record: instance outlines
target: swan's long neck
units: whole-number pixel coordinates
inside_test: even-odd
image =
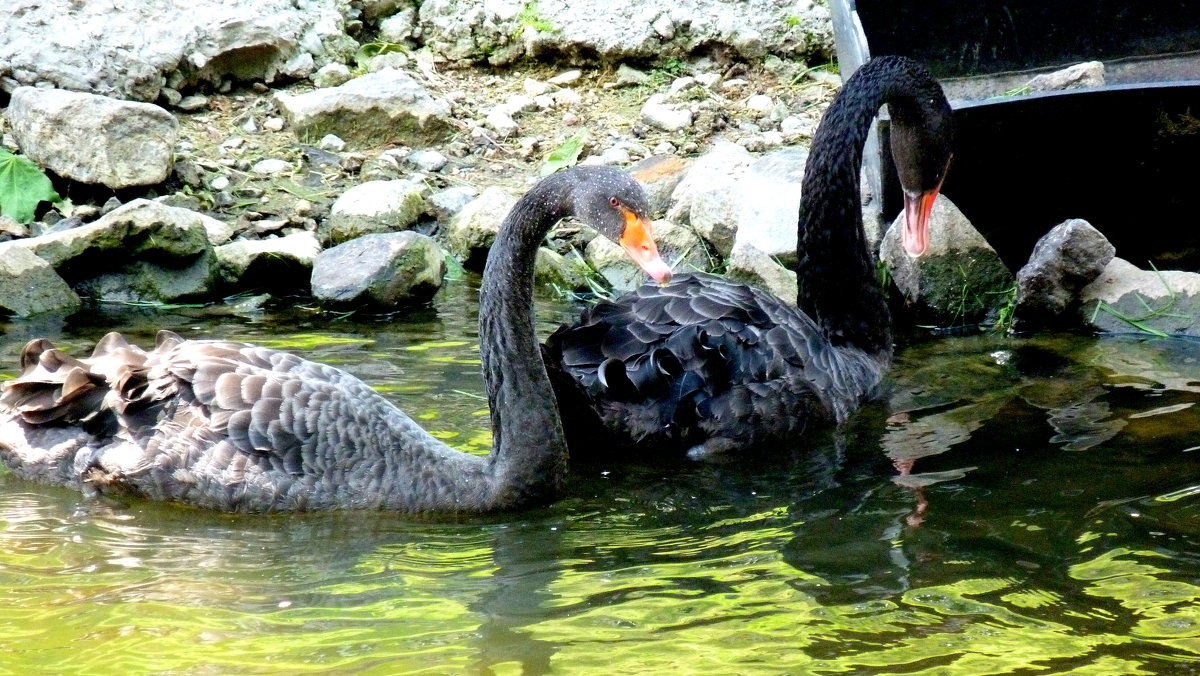
[[[549,501],[561,493],[565,483],[568,462],[567,447],[556,402],[541,356],[536,333],[533,305],[534,269],[537,249],[551,227],[566,214],[563,204],[571,183],[564,178],[552,177],[518,201],[500,228],[486,264],[480,292],[480,346],[483,371],[490,408],[493,437],[491,467],[496,489],[496,508]]]
[[[911,98],[906,86],[912,79],[902,63],[877,58],[858,69],[829,107],[813,139],[803,181],[798,223],[798,306],[818,322],[834,345],[850,345],[872,353],[890,355],[892,340],[890,316],[862,226],[860,175],[864,145],[874,117],[883,103]]]

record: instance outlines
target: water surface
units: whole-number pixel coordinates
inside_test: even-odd
[[[1200,342],[1137,338],[973,336],[917,342],[900,350],[885,400],[862,411],[847,430],[724,463],[598,461],[574,467],[567,498],[547,508],[498,517],[433,520],[378,514],[239,516],[144,502],[107,503],[0,475],[0,669],[14,673],[171,674],[283,673],[678,674],[1085,674],[1200,672]],[[396,319],[326,317],[301,308],[231,313],[230,308],[158,310],[115,308],[63,322],[8,322],[0,339],[0,377],[12,376],[21,343],[43,333],[81,353],[113,327],[149,343],[160,325],[192,337],[223,337],[273,344],[350,370],[385,393],[447,442],[472,452],[486,452],[490,441],[478,359],[473,290],[460,281],[443,291],[434,307]],[[575,311],[564,302],[541,302],[541,328],[547,332]]]

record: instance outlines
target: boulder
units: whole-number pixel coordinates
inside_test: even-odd
[[[345,191],[332,205],[329,216],[318,228],[318,237],[324,244],[339,244],[366,234],[400,231],[411,227],[424,212],[425,204],[421,186],[412,182],[399,180],[363,182]]]
[[[1028,263],[1017,272],[1017,289],[1012,327],[1017,330],[1032,330],[1044,327],[1057,327],[1074,321],[1074,315],[1067,311],[1077,304],[1079,291],[1098,276],[1113,258],[1116,248],[1097,230],[1083,219],[1072,219],[1053,228],[1037,242]]]
[[[24,154],[40,165],[60,175],[82,183],[99,184],[115,189],[161,183],[171,174],[179,124],[171,114],[155,105],[119,100],[97,95],[21,86],[14,91],[6,114],[14,137]]]
[[[440,246],[430,237],[411,231],[365,235],[321,252],[314,262],[311,279],[312,294],[321,304],[332,307],[359,307],[377,310],[390,310],[399,306],[428,301],[441,286],[446,268],[444,254]]]
[[[552,287],[560,290],[571,291],[585,290],[587,286],[584,276],[588,271],[585,263],[576,256],[574,260],[550,249],[542,246],[537,253],[535,261],[535,279],[537,284]]]
[[[629,172],[644,188],[650,204],[652,217],[660,217],[664,215],[671,203],[671,196],[687,173],[692,163],[691,160],[672,155],[654,155],[641,160],[630,167]]]
[[[292,294],[298,291],[307,292],[315,259],[321,251],[321,246],[314,234],[309,232],[298,232],[283,237],[261,240],[238,240],[214,248],[218,280],[225,289],[261,289],[281,294]]]
[[[1114,256],[1098,277],[1080,291],[1080,316],[1083,321],[1102,331],[1123,332],[1158,332],[1170,334],[1200,335],[1200,274],[1191,272],[1143,270],[1123,259]]]
[[[289,125],[301,139],[318,139],[328,134],[334,134],[346,141],[364,146],[391,143],[418,147],[447,140],[452,133],[450,105],[444,99],[436,98],[412,77],[400,71],[389,69],[357,77],[339,86],[294,95],[278,91],[274,99]]]
[[[447,237],[449,251],[468,269],[481,271],[486,260],[487,253],[494,241],[500,225],[518,199],[504,189],[497,186],[492,186],[487,188],[475,199],[462,208],[450,221]]]
[[[739,198],[734,249],[741,245],[748,246],[777,259],[785,265],[793,265],[797,259],[797,221],[801,192],[801,183],[808,154],[805,148],[789,148],[768,153],[750,163],[738,185],[741,194]]]
[[[783,265],[775,258],[757,249],[752,245],[744,243],[735,246],[727,262],[726,276],[770,292],[793,306],[797,303],[798,289],[797,275],[793,270]]]
[[[936,199],[931,216],[929,249],[921,258],[913,259],[904,250],[900,242],[903,213],[898,216],[884,236],[880,250],[880,258],[890,269],[893,281],[909,305],[912,314],[917,320],[949,326],[977,323],[994,314],[1010,300],[1014,285],[1014,277],[990,245],[950,200],[942,195]]]
[[[136,304],[151,304],[206,301],[213,297],[215,288],[215,257],[211,250],[206,250],[199,256],[189,261],[185,259],[166,261],[135,260],[116,265],[106,271],[74,282],[74,287],[81,295],[93,301]]]
[[[667,211],[667,221],[689,225],[721,255],[728,256],[733,248],[741,205],[742,194],[740,179],[754,158],[747,150],[739,145],[722,141],[715,143],[710,151],[694,161],[671,195],[673,203]]]
[[[69,313],[79,308],[81,304],[80,298],[54,270],[49,264],[25,248],[14,246],[15,242],[0,243],[0,310],[23,317],[51,311]]]

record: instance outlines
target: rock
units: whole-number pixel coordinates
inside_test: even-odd
[[[801,183],[808,154],[807,149],[797,147],[775,151],[760,157],[751,162],[737,185],[740,192],[733,249],[740,245],[747,245],[779,260],[785,265],[792,266],[796,262],[797,221],[801,192]]]
[[[485,119],[485,124],[491,129],[501,138],[507,138],[515,134],[518,129],[518,125],[508,110],[500,105],[492,109],[487,115]]]
[[[402,9],[388,17],[381,20],[379,24],[379,36],[383,42],[400,44],[409,38],[416,37],[417,29],[417,18],[415,5]]]
[[[1105,65],[1099,61],[1090,61],[1077,64],[1049,73],[1038,75],[1027,82],[1026,87],[1032,91],[1063,90],[1092,87],[1100,87],[1105,85]]]
[[[563,72],[548,79],[547,82],[551,84],[560,86],[572,83],[578,80],[582,77],[582,71],[578,69],[572,69]]]
[[[651,78],[649,74],[634,68],[626,64],[622,64],[618,67],[614,83],[618,86],[641,85],[646,85],[651,82]]]
[[[215,280],[215,259],[210,248],[189,263],[184,259],[156,262],[149,260],[134,260],[115,269],[75,282],[74,286],[80,294],[94,301],[129,303],[166,303],[200,301],[211,299],[214,294]]]
[[[298,232],[284,237],[260,240],[238,240],[215,248],[217,275],[223,287],[229,289],[260,289],[283,294],[291,294],[306,289],[309,283],[315,259],[321,251],[321,247],[314,233]]]
[[[267,131],[274,132],[280,131],[284,128],[285,124],[284,120],[281,118],[272,116],[265,120],[263,124],[263,129]]]
[[[746,0],[734,3],[721,0],[679,0],[666,5],[650,4],[636,0],[596,0],[530,3],[475,0],[427,0],[420,5],[418,29],[426,46],[448,61],[483,60],[498,66],[518,60],[551,56],[614,62],[622,60],[660,60],[666,58],[687,58],[697,51],[729,49],[746,60],[759,61],[769,53],[782,56],[833,55],[834,45],[829,11],[824,4],[773,0]],[[580,76],[570,71],[550,80],[555,83]]]
[[[699,235],[722,256],[728,256],[732,250],[737,229],[738,215],[741,210],[741,195],[740,178],[754,158],[743,147],[727,142],[716,142],[708,153],[695,160],[672,194],[673,205],[668,209],[666,218],[673,222],[690,224]]]
[[[447,223],[469,203],[478,196],[478,192],[475,188],[468,186],[455,186],[432,194],[426,201],[426,211],[441,223]]]
[[[693,114],[691,110],[678,106],[667,104],[665,94],[655,94],[648,99],[641,109],[642,118],[645,122],[665,131],[672,132],[690,127],[693,123]]]
[[[545,247],[541,247],[537,252],[535,263],[535,279],[538,284],[568,291],[585,290],[587,286],[584,276],[584,272],[579,267],[587,268],[586,264],[581,261],[577,264],[565,256]]]
[[[407,181],[390,180],[386,181],[370,181],[354,186],[341,195],[332,206],[327,220],[319,226],[317,235],[321,242],[328,244],[339,244],[366,234],[393,232],[406,229],[416,222],[424,210],[424,200],[420,186]]]
[[[348,66],[335,62],[326,64],[317,70],[311,77],[315,86],[319,88],[328,88],[340,86],[352,79],[352,74]]]
[[[0,243],[0,310],[23,317],[48,312],[71,313],[81,306],[81,299],[54,270],[49,264],[27,249],[13,246],[14,242]]]
[[[468,269],[481,271],[486,260],[487,253],[495,239],[501,223],[518,199],[502,188],[495,186],[489,186],[475,199],[462,208],[450,221],[447,236],[448,250]]]
[[[903,213],[899,215],[882,239],[879,257],[890,267],[892,279],[909,304],[914,317],[947,326],[977,323],[998,310],[1010,298],[1015,279],[993,249],[949,199],[942,195],[935,201],[931,216],[929,250],[916,261],[907,255],[900,242]]]
[[[690,160],[673,155],[651,155],[629,167],[629,172],[642,186],[646,192],[653,216],[660,217],[665,214],[670,204],[672,194],[687,173],[692,163]]]
[[[450,106],[445,100],[434,97],[413,78],[397,70],[385,70],[359,77],[339,86],[296,95],[277,92],[274,98],[290,126],[300,138],[316,138],[332,133],[348,141],[364,145],[391,143],[420,146],[447,140],[454,129],[450,123]]]
[[[773,110],[775,105],[774,101],[770,96],[761,94],[750,96],[745,102],[746,109],[761,116],[769,114]]]
[[[768,291],[794,306],[798,295],[798,285],[796,273],[783,265],[778,260],[746,243],[736,244],[729,257],[726,274],[729,278],[749,284]]]
[[[178,109],[184,112],[197,112],[203,110],[208,107],[209,101],[209,97],[202,95],[191,95],[181,99],[176,105]]]
[[[317,146],[318,149],[335,153],[343,151],[346,146],[346,142],[335,134],[327,134],[318,141]]]
[[[421,150],[410,154],[407,159],[419,169],[426,172],[436,172],[445,167],[448,162],[448,158],[440,152],[433,150]]]
[[[1158,331],[1168,334],[1200,335],[1200,274],[1191,272],[1142,270],[1122,258],[1114,257],[1097,278],[1080,291],[1080,317],[1086,323],[1102,331],[1123,332]]]
[[[123,5],[116,12],[112,3],[77,2],[73,0],[42,0],[18,3],[0,22],[0,81],[9,92],[19,85],[61,88],[147,102],[157,100],[164,84],[180,91],[205,81],[217,85],[229,79],[270,82],[280,73],[304,68],[304,54],[326,58],[339,53],[353,53],[352,41],[341,30],[343,23],[338,3],[326,0],[243,0],[233,3],[222,0],[161,0]]]
[[[523,89],[528,96],[537,97],[542,96],[554,91],[557,87],[547,82],[543,82],[532,78],[525,78],[523,85]]]
[[[93,223],[63,231],[11,242],[16,246],[33,252],[61,272],[64,265],[70,264],[70,273],[63,275],[69,279],[76,279],[99,270],[113,269],[122,262],[142,257],[157,261],[190,260],[212,250],[209,238],[210,218],[190,210],[167,206],[144,199],[137,199],[115,209]]]
[[[664,221],[657,221],[652,224],[653,235],[661,255],[676,272],[709,271],[713,266],[703,242],[691,229]],[[633,289],[649,280],[648,276],[631,261],[619,245],[604,237],[596,237],[585,247],[584,258],[590,266],[606,279],[613,289],[619,292]]]
[[[400,306],[428,300],[440,288],[445,271],[445,261],[443,251],[434,240],[417,232],[403,232],[366,235],[321,252],[314,263],[311,281],[313,296],[324,305],[339,307],[363,307],[388,310]]]
[[[252,173],[260,175],[273,175],[291,171],[293,167],[290,163],[284,160],[272,158],[257,161],[251,168]]]
[[[1028,263],[1017,272],[1017,289],[1013,319],[1013,328],[1019,330],[1032,330],[1044,327],[1062,326],[1064,322],[1074,322],[1074,317],[1068,310],[1078,303],[1078,293],[1104,270],[1115,254],[1115,247],[1097,230],[1084,220],[1072,219],[1053,228],[1037,242]]]
[[[36,163],[65,177],[85,183],[102,184],[113,189],[160,183],[170,175],[178,132],[178,123],[171,114],[155,105],[118,100],[96,95],[57,90],[20,87],[14,91],[6,115],[15,138],[23,153]]]

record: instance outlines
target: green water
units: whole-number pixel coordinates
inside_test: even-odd
[[[373,513],[285,516],[235,516],[151,503],[109,504],[0,475],[0,673],[671,674],[1143,674],[1200,672],[1200,342],[1064,337],[1021,340],[984,336],[920,342],[900,350],[886,401],[863,410],[846,433],[817,435],[802,444],[721,464],[597,462],[575,467],[567,498],[546,509],[484,519],[414,520]],[[231,313],[228,309],[112,310],[63,323],[14,321],[0,326],[0,376],[13,375],[18,347],[34,334],[84,352],[109,328],[120,328],[147,342],[160,325],[193,337],[228,337],[277,345],[356,372],[455,446],[483,453],[489,444],[470,288],[458,282],[443,292],[434,308],[397,321],[325,317],[303,310]],[[563,303],[542,302],[543,331],[573,312]]]

